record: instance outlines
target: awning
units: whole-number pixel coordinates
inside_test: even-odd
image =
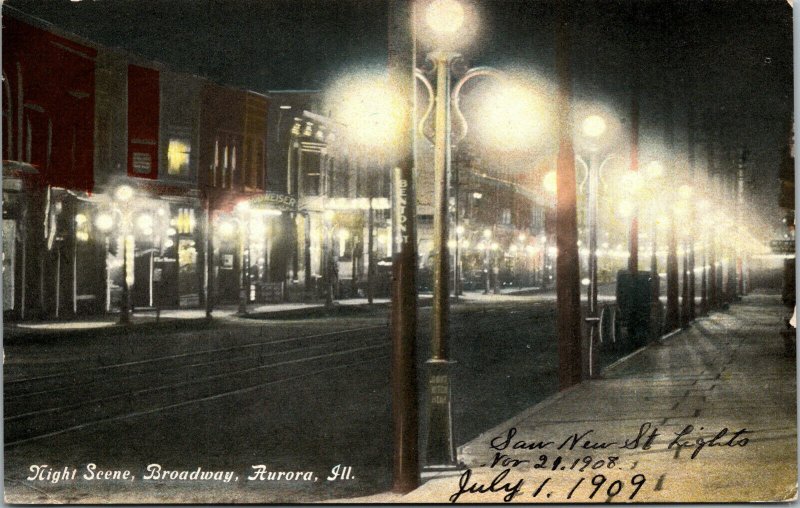
[[[6,160],[2,160],[3,173],[3,177],[19,177],[25,175],[39,175],[39,170],[32,164],[20,161]]]

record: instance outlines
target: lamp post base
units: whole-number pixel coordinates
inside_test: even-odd
[[[452,427],[452,412],[450,378],[449,369],[454,362],[440,359],[431,359],[426,362],[429,370],[428,383],[428,427],[426,447],[426,464],[422,471],[436,471],[457,470],[461,468],[457,460]]]

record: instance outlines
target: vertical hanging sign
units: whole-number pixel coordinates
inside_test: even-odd
[[[393,171],[393,189],[392,218],[394,245],[394,253],[401,253],[406,251],[410,241],[413,236],[412,226],[413,208],[413,201],[410,197],[411,191],[411,175],[405,174],[410,170],[397,167]]]

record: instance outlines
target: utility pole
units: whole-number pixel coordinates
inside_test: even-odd
[[[419,486],[419,452],[418,443],[419,429],[416,354],[417,303],[416,272],[417,255],[416,244],[416,196],[414,190],[415,149],[414,145],[415,109],[415,57],[414,0],[390,0],[389,7],[388,39],[389,43],[388,60],[391,81],[405,100],[406,110],[402,118],[406,121],[398,144],[397,165],[393,170],[392,203],[393,248],[391,313],[392,366],[391,371],[391,396],[393,433],[392,492],[407,493]]]
[[[557,122],[559,133],[559,145],[557,165],[557,190],[556,241],[558,252],[556,262],[558,352],[559,358],[559,385],[562,390],[581,382],[582,376],[582,334],[581,325],[579,257],[578,253],[577,208],[575,168],[575,156],[572,142],[571,113],[570,41],[568,15],[571,10],[565,0],[559,0],[556,5],[556,66],[558,82]]]
[[[745,169],[745,164],[747,159],[748,153],[747,149],[743,147],[739,158],[737,170],[736,203],[736,208],[737,224],[741,224],[744,217],[744,208],[745,204],[744,199]],[[745,295],[744,272],[744,262],[741,245],[736,247],[736,265],[737,295],[741,297]]]
[[[709,236],[707,242],[709,251],[708,258],[708,292],[707,311],[718,308],[718,290],[717,279],[716,256],[716,238],[715,225],[712,225],[706,233]],[[708,165],[710,176],[710,184],[713,192],[716,190],[716,186],[717,180],[716,176],[717,170],[715,152],[718,131],[712,127],[713,123],[711,115],[711,111],[707,111],[707,116],[706,120],[708,133],[711,139],[707,148]]]
[[[699,192],[695,153],[696,140],[695,127],[695,114],[692,100],[689,100],[687,115],[688,131],[688,151],[690,178],[693,187],[692,196],[689,203],[689,221],[690,225],[686,247],[687,251],[687,264],[688,278],[687,283],[688,287],[686,291],[688,300],[687,313],[687,322],[694,321],[696,316],[695,301],[695,254],[694,243],[695,239],[694,226],[696,217],[695,208],[695,195]]]
[[[682,280],[681,307],[680,316],[680,327],[684,328],[688,327],[691,320],[690,315],[689,300],[690,296],[689,265],[689,243],[686,239],[683,241]]]
[[[207,192],[204,215],[205,236],[204,247],[205,272],[204,279],[205,315],[206,321],[210,322],[213,318],[214,296],[214,231],[213,224],[214,216],[212,207],[214,202],[209,195],[210,191],[207,185],[206,193]]]
[[[632,94],[631,109],[630,156],[630,172],[639,172],[639,150],[638,146],[639,136],[639,94],[638,73],[638,58],[634,58],[634,65],[637,69],[634,73],[634,82]],[[638,259],[639,242],[638,233],[639,225],[638,216],[639,210],[637,205],[630,222],[628,271],[635,277],[638,271],[639,257]]]
[[[668,250],[667,259],[667,297],[664,328],[663,332],[670,332],[680,327],[679,298],[679,281],[677,251],[677,238],[675,212],[671,207],[669,213],[670,219],[667,246]],[[671,91],[667,91],[668,96],[664,120],[665,134],[667,149],[669,154],[674,154],[675,143],[674,128],[674,108]],[[675,162],[672,158],[669,165],[674,171]]]
[[[632,64],[631,111],[630,148],[630,171],[635,173],[639,171],[639,123],[640,109],[639,98],[641,74],[641,41],[638,34],[634,29],[631,34],[633,38],[632,43],[632,53],[631,58]],[[639,246],[639,207],[637,203],[632,216],[629,227],[629,246],[628,269],[634,281],[637,279],[639,260],[638,254]],[[632,20],[633,26],[639,26],[640,19],[638,3],[633,2],[631,6],[632,10]]]

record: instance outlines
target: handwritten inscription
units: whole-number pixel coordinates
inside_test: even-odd
[[[505,503],[518,498],[550,498],[555,495],[560,500],[586,501],[597,497],[630,501],[635,499],[647,482],[645,474],[635,471],[638,462],[630,459],[626,462],[624,454],[629,451],[674,451],[669,460],[695,460],[705,449],[716,448],[721,450],[747,447],[753,431],[745,429],[708,429],[689,424],[678,427],[680,431],[666,431],[650,422],[643,422],[632,434],[617,436],[598,436],[594,429],[586,429],[557,436],[549,436],[545,439],[519,436],[515,426],[491,438],[488,444],[492,457],[480,467],[487,467],[491,474],[487,477],[484,470],[479,475],[469,468],[460,475],[458,487],[448,499],[455,504],[465,495],[499,495]],[[663,473],[654,483],[653,490],[663,490]],[[571,473],[581,475],[574,480],[568,477]],[[542,476],[542,474],[558,475],[559,481],[551,481],[557,476]],[[526,481],[532,484],[526,489]]]
[[[620,440],[609,441],[597,439],[593,429],[574,433],[556,440],[536,440],[514,439],[518,430],[513,426],[504,434],[494,437],[490,442],[490,448],[497,451],[518,450],[597,451],[620,449],[635,450],[633,449],[650,450],[657,442],[666,445],[666,449],[679,448],[694,448],[691,459],[695,459],[704,448],[717,446],[736,447],[745,447],[749,442],[749,438],[744,436],[753,432],[746,429],[734,431],[724,428],[715,433],[710,438],[708,431],[701,426],[698,430],[692,425],[687,425],[671,439],[667,438],[650,422],[645,422],[640,426],[636,435],[626,437]],[[504,454],[505,459],[512,459]],[[704,431],[704,435],[698,434]]]

